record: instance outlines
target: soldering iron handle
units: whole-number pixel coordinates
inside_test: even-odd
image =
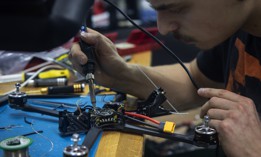
[[[83,70],[83,74],[87,75],[85,74],[90,73],[94,73],[95,67],[95,51],[94,46],[91,46],[83,41],[80,41],[80,45],[81,49],[88,58],[88,60],[86,64],[84,65],[82,65]]]
[[[95,68],[95,51],[94,46],[89,44],[85,42],[84,42],[81,38],[79,42],[80,46],[80,47],[82,51],[88,58],[88,60],[86,64],[84,65],[82,65],[83,70],[83,74],[92,73],[93,75]],[[81,30],[82,31],[87,32],[86,27],[82,27]]]

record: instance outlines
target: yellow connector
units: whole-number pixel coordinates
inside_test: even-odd
[[[162,124],[164,124],[163,128],[163,132],[170,133],[174,133],[175,127],[175,123],[173,122],[166,121],[166,122]]]

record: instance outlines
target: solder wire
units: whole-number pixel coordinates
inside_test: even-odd
[[[53,150],[54,146],[53,142],[47,137],[43,135],[34,129],[33,124],[33,123],[32,121],[30,125],[32,129],[36,134],[37,134],[41,136],[45,139],[49,141],[51,145],[51,146],[48,152],[44,153],[44,154],[40,156],[43,157],[45,156]]]
[[[136,66],[141,73],[146,77],[153,86],[157,89],[158,87],[153,81],[140,67],[140,65],[139,67],[136,63]],[[172,105],[168,99],[166,101],[173,110],[177,113],[179,113],[176,108]]]

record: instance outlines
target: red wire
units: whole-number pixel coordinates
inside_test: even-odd
[[[125,112],[126,115],[136,117],[145,119],[150,121],[154,123],[159,125],[160,123],[160,122],[147,116],[135,113],[129,112]]]

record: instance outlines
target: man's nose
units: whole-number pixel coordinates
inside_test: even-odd
[[[166,35],[170,32],[175,32],[178,28],[178,24],[174,21],[170,21],[171,16],[170,18],[170,16],[160,12],[158,12],[157,17],[157,26],[160,33],[160,34],[165,35]]]

